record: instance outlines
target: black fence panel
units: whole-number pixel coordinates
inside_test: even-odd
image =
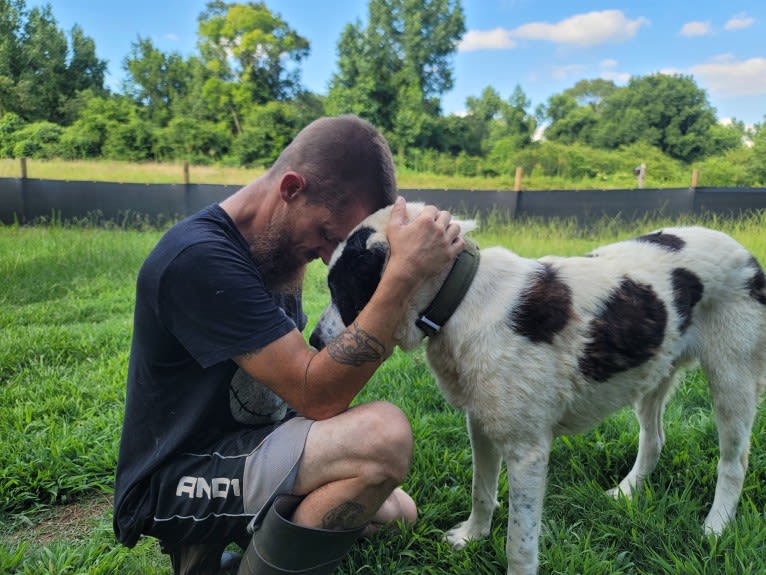
[[[220,202],[224,199],[238,190],[240,186],[234,186],[203,184],[189,184],[187,187],[187,215],[192,214],[211,204]]]
[[[399,193],[409,201],[430,203],[460,216],[485,218],[491,213],[510,219],[515,218],[518,199],[521,193],[510,191],[438,189],[402,189]]]
[[[766,209],[766,189],[760,188],[702,188],[697,191],[694,197],[694,213],[710,213],[728,216],[738,216],[744,213],[762,210]]]
[[[603,218],[621,219],[631,221],[649,216],[654,217],[675,217],[692,211],[694,191],[689,189],[644,189],[642,190],[580,190],[570,191],[556,190],[529,192],[521,195],[517,209],[517,215],[546,219],[556,218],[565,219],[573,219],[580,223],[585,224]]]
[[[22,183],[24,208],[22,222],[32,222],[42,218],[54,218],[66,221],[97,216],[100,220],[121,221],[132,216],[148,217],[152,219],[174,219],[187,214],[185,199],[185,186],[176,184],[156,185],[125,183],[66,181],[55,181],[28,179]],[[2,220],[7,222],[7,216],[3,214]]]
[[[731,189],[720,188],[672,189],[509,191],[475,190],[403,189],[399,192],[410,201],[420,201],[434,204],[462,216],[485,218],[490,214],[502,220],[524,217],[574,219],[581,224],[587,224],[605,217],[629,220],[650,217],[674,218],[686,214],[702,214],[739,215],[749,212],[766,210],[766,188]],[[36,179],[0,178],[0,223],[32,223],[44,220],[57,219],[65,221],[89,218],[100,221],[130,222],[134,219],[153,222],[164,222],[181,218],[229,196],[237,190],[238,186],[203,184],[146,184],[43,180]]]
[[[26,221],[25,215],[23,183],[26,180],[6,178],[0,179],[0,223],[10,223]]]

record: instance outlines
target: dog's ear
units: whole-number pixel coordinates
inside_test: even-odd
[[[479,225],[477,221],[473,219],[462,219],[453,216],[452,221],[459,224],[461,229],[461,235],[465,235],[479,228]],[[425,206],[425,204],[421,202],[407,202],[408,219],[412,220],[422,211]]]
[[[479,228],[478,221],[472,219],[468,220],[461,220],[457,218],[453,218],[454,222],[460,225],[460,234],[465,235]]]
[[[362,226],[353,232],[347,239],[342,251],[332,264],[328,277],[328,283],[333,301],[337,308],[345,325],[350,325],[362,309],[367,305],[379,283],[388,254],[388,243],[374,237],[378,235],[372,227]]]

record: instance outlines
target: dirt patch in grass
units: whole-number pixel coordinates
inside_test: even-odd
[[[80,541],[90,538],[94,529],[112,507],[112,497],[105,494],[95,494],[70,504],[55,506],[29,519],[28,523],[14,530],[5,537],[6,541],[12,545],[17,545],[23,542],[33,543],[37,546],[44,546],[56,541]]]

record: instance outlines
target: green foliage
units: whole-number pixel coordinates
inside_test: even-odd
[[[55,157],[62,129],[59,125],[46,121],[42,121],[25,125],[20,129],[13,133],[12,137],[13,145],[12,153],[14,157],[23,157],[43,159]]]
[[[166,127],[156,131],[155,157],[162,160],[177,159],[186,159],[200,163],[208,163],[217,159],[221,159],[228,151],[232,144],[232,134],[225,124],[209,122],[200,122],[186,116],[180,116],[172,119]]]
[[[0,5],[0,116],[9,112],[16,113],[27,121],[46,121],[62,123],[68,120],[64,111],[67,101],[75,97],[78,92],[88,89],[104,93],[103,83],[106,62],[96,59],[94,42],[85,35],[79,26],[73,26],[70,40],[58,27],[50,6],[37,7],[27,10],[23,0],[1,0]]]
[[[766,186],[766,128],[762,126],[754,138],[752,152],[751,156],[747,164],[748,168],[753,175],[754,179],[762,185]]]
[[[236,81],[247,88],[251,104],[264,104],[270,101],[289,99],[299,91],[299,68],[291,66],[299,62],[309,54],[309,42],[298,34],[278,15],[271,12],[264,2],[232,3],[215,0],[207,3],[206,10],[200,15],[198,32],[202,59],[215,77],[225,82]]]
[[[524,168],[525,182],[543,182],[560,187],[633,185],[632,168],[644,162],[648,167],[647,187],[689,181],[690,166],[701,167],[701,185],[757,186],[766,183],[766,146],[763,127],[746,128],[741,121],[719,126],[706,95],[690,77],[655,74],[633,78],[624,88],[602,79],[581,80],[530,112],[531,103],[519,85],[506,101],[490,86],[466,100],[465,116],[442,116],[440,98],[453,84],[452,58],[466,25],[460,0],[369,0],[367,19],[348,24],[338,40],[337,68],[326,97],[308,92],[300,85],[301,66],[309,52],[309,42],[263,2],[209,1],[198,19],[198,53],[186,56],[158,49],[150,38],[137,37],[123,63],[127,76],[121,93],[109,94],[103,85],[106,62],[96,58],[96,44],[76,25],[68,35],[59,29],[50,6],[27,9],[25,0],[0,0],[0,158],[28,155],[37,158],[145,160],[188,160],[199,164],[268,165],[300,128],[321,115],[352,112],[369,120],[384,132],[402,168],[442,176],[497,178],[504,188],[518,165]],[[544,142],[532,141],[539,126],[545,126]],[[753,140],[752,154],[742,143]]]
[[[423,138],[417,128],[425,126],[424,115],[437,114],[430,102],[451,88],[453,83],[450,60],[459,39],[465,31],[464,16],[460,3],[454,0],[369,0],[366,28],[358,21],[345,27],[338,44],[338,71],[331,80],[327,104],[328,112],[332,114],[347,112],[357,113],[387,132],[395,135],[397,149]]]
[[[87,502],[91,493],[111,494],[123,406],[135,277],[141,263],[161,233],[51,225],[34,227],[0,226],[0,275],[10,281],[0,282],[0,417],[4,448],[0,453],[0,572],[11,575],[76,573],[142,575],[171,573],[170,563],[149,537],[130,550],[116,544],[111,529],[111,510],[106,508],[80,536],[68,535],[62,520],[53,536],[44,541],[35,536],[35,524],[49,511]],[[603,495],[628,470],[635,455],[638,428],[630,411],[621,411],[589,433],[554,441],[542,527],[541,574],[760,574],[766,571],[766,532],[763,528],[766,487],[759,479],[764,474],[764,407],[757,418],[743,498],[734,524],[717,540],[702,537],[700,525],[713,496],[717,439],[704,376],[696,370],[685,379],[668,407],[665,422],[667,442],[658,468],[634,501],[614,500]],[[441,539],[445,530],[467,517],[470,503],[471,455],[463,415],[446,404],[429,373],[422,350],[409,354],[396,351],[360,394],[357,401],[384,399],[398,404],[410,419],[416,444],[413,466],[404,486],[419,504],[419,522],[401,531],[385,531],[356,546],[339,567],[339,574],[402,575],[440,574],[489,575],[505,570],[505,534],[507,518],[507,480],[501,475],[498,507],[489,539],[470,543],[465,550],[454,550]],[[527,257],[583,254],[602,243],[630,237],[669,222],[646,222],[625,227],[610,221],[584,230],[568,222],[517,221],[510,225],[489,217],[475,237],[481,246],[504,245]],[[761,261],[766,261],[764,216],[742,220],[686,221],[717,226],[743,242]],[[326,269],[318,262],[308,267],[304,305],[313,323],[327,300]]]
[[[22,118],[13,112],[8,112],[0,117],[0,157],[7,158],[13,157],[14,139],[14,134],[20,130],[25,124]]]
[[[233,148],[233,153],[241,165],[249,166],[253,165],[268,166],[274,162],[281,151],[292,139],[303,126],[298,123],[297,109],[290,105],[278,102],[271,102],[262,106],[254,106],[247,115],[244,128],[234,141]]]
[[[598,147],[613,149],[639,142],[656,147],[675,159],[687,162],[695,161],[713,153],[719,153],[735,144],[727,131],[718,128],[711,133],[715,125],[715,114],[704,91],[696,86],[692,78],[678,75],[653,74],[631,79],[627,86],[619,89],[611,83],[602,81],[584,81],[562,94],[551,96],[547,105],[541,108],[540,115],[550,120],[551,124],[546,131],[546,137],[565,143],[578,141]]]

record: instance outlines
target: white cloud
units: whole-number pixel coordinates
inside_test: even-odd
[[[643,17],[633,20],[627,19],[621,10],[604,10],[575,15],[554,24],[543,22],[534,22],[520,26],[510,33],[513,37],[551,41],[555,43],[588,46],[596,45],[612,41],[618,41],[633,37],[641,26],[650,23]]]
[[[176,42],[179,40],[179,36],[177,34],[173,33],[166,33],[163,37],[164,39],[172,42]]]
[[[723,54],[708,62],[692,66],[688,71],[693,75],[713,94],[725,97],[748,96],[766,94],[766,58],[758,57],[740,61],[730,54]]]
[[[750,26],[754,23],[754,18],[748,17],[745,13],[741,13],[736,15],[727,21],[724,26],[725,30],[729,31],[742,29],[746,28]]]
[[[683,25],[679,33],[683,36],[687,37],[704,36],[711,34],[711,27],[710,22],[696,21],[690,21]]]
[[[605,59],[600,62],[601,67],[606,68],[615,68],[618,64],[617,60],[613,59]]]
[[[528,23],[511,30],[500,28],[486,31],[470,30],[465,34],[458,47],[459,52],[482,50],[510,49],[515,47],[517,38],[548,41],[558,44],[570,44],[582,46],[591,46],[611,42],[618,42],[634,36],[641,26],[648,25],[649,21],[642,17],[632,20],[626,18],[623,12],[618,10],[606,10],[575,15],[556,23],[538,22]]]
[[[605,70],[601,72],[599,78],[612,81],[618,84],[627,84],[631,77],[631,74],[624,72],[620,72],[609,70]]]
[[[458,51],[465,52],[484,50],[491,50],[512,49],[517,45],[510,37],[510,32],[501,28],[496,29],[487,31],[469,30],[462,38],[458,46]]]
[[[570,64],[572,65],[558,66],[554,66],[551,73],[552,77],[557,80],[564,80],[568,77],[574,75],[582,75],[586,68],[585,66],[576,64]]]

